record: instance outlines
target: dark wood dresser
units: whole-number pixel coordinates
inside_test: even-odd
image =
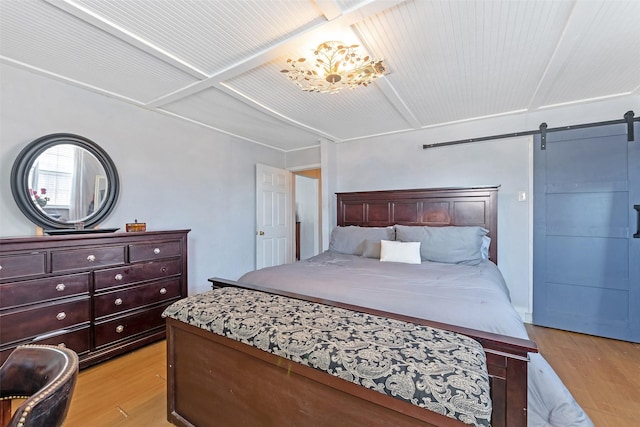
[[[78,353],[82,368],[165,337],[165,321],[160,315],[166,307],[177,300],[187,296],[187,235],[187,230],[124,233],[106,233],[0,239],[0,364],[17,345],[31,343],[65,345]]]

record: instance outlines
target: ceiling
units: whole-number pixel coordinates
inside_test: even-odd
[[[147,0],[0,0],[0,60],[133,104],[170,115],[285,152],[318,145],[320,139],[343,142],[486,117],[531,111],[569,103],[586,102],[601,98],[640,94],[640,1],[590,0],[490,0]],[[303,92],[281,72],[288,58],[309,57],[318,44],[329,39],[358,44],[369,55],[384,60],[388,74],[367,86],[332,94]]]

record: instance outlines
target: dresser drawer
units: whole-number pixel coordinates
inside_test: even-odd
[[[52,252],[51,260],[52,266],[52,272],[80,269],[91,269],[99,267],[124,264],[125,260],[125,246],[106,246],[104,247],[89,247],[75,250],[57,251]]]
[[[19,345],[37,343],[52,345],[64,344],[79,354],[81,367],[86,367],[139,347],[165,336],[165,320],[160,316],[166,307],[186,295],[187,271],[187,230],[170,230],[129,233],[74,233],[51,236],[34,236],[14,238],[0,238],[0,363]]]
[[[136,264],[120,267],[97,271],[94,272],[94,286],[96,290],[103,289],[130,284],[143,281],[162,278],[180,274],[182,273],[182,264],[180,259],[168,259]]]
[[[36,338],[31,343],[35,344],[62,345],[73,350],[80,355],[89,351],[90,349],[90,329],[89,324],[76,330],[66,332],[58,335],[45,337],[46,338]]]
[[[172,301],[162,305],[104,322],[96,322],[95,327],[95,343],[96,347],[104,346],[112,343],[144,332],[148,332],[156,328],[165,327],[165,320],[161,315],[165,308],[169,306]]]
[[[46,264],[45,260],[46,256],[46,252],[35,252],[35,253],[8,255],[0,257],[0,279],[7,279],[17,277],[37,275],[43,274],[46,272],[45,268]]]
[[[0,308],[6,308],[25,305],[82,294],[88,294],[89,290],[89,273],[79,273],[81,274],[68,275],[45,278],[4,284],[0,286]]]
[[[181,242],[176,240],[175,241],[133,244],[129,245],[129,256],[130,262],[149,261],[164,258],[176,257],[181,255]]]
[[[90,300],[88,296],[86,297],[75,298],[70,301],[64,300],[61,302],[40,304],[27,309],[15,310],[0,315],[0,343],[3,344],[15,341],[23,340],[27,337],[31,337],[44,334],[55,330],[67,328],[73,325],[90,321]]]
[[[79,356],[89,352],[90,348],[90,329],[89,324],[81,328],[72,330],[61,330],[60,333],[46,337],[47,338],[35,339],[24,342],[20,342],[19,345],[29,344],[48,345],[62,345],[75,351]],[[15,345],[0,351],[0,363],[3,363],[9,355],[15,348]]]
[[[181,296],[180,291],[181,279],[171,279],[128,288],[124,288],[94,297],[94,317],[98,318],[157,303],[163,301],[173,299]]]

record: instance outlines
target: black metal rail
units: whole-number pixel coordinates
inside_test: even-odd
[[[546,149],[546,137],[547,133],[552,132],[577,129],[602,126],[614,124],[627,124],[627,141],[634,141],[634,129],[633,122],[640,122],[640,117],[634,117],[634,112],[630,110],[625,113],[623,119],[588,123],[551,128],[548,127],[546,122],[541,123],[539,129],[527,131],[517,132],[474,138],[437,143],[429,144],[423,144],[423,149],[462,144],[483,141],[500,139],[539,134],[541,135],[541,150]]]

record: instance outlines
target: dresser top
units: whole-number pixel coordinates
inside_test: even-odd
[[[51,236],[36,236],[16,237],[0,238],[0,251],[4,252],[18,249],[26,249],[44,247],[62,247],[74,245],[86,245],[115,243],[136,241],[140,241],[150,239],[175,238],[187,234],[191,229],[184,229],[180,230],[171,230],[131,232],[95,233],[59,235]]]

